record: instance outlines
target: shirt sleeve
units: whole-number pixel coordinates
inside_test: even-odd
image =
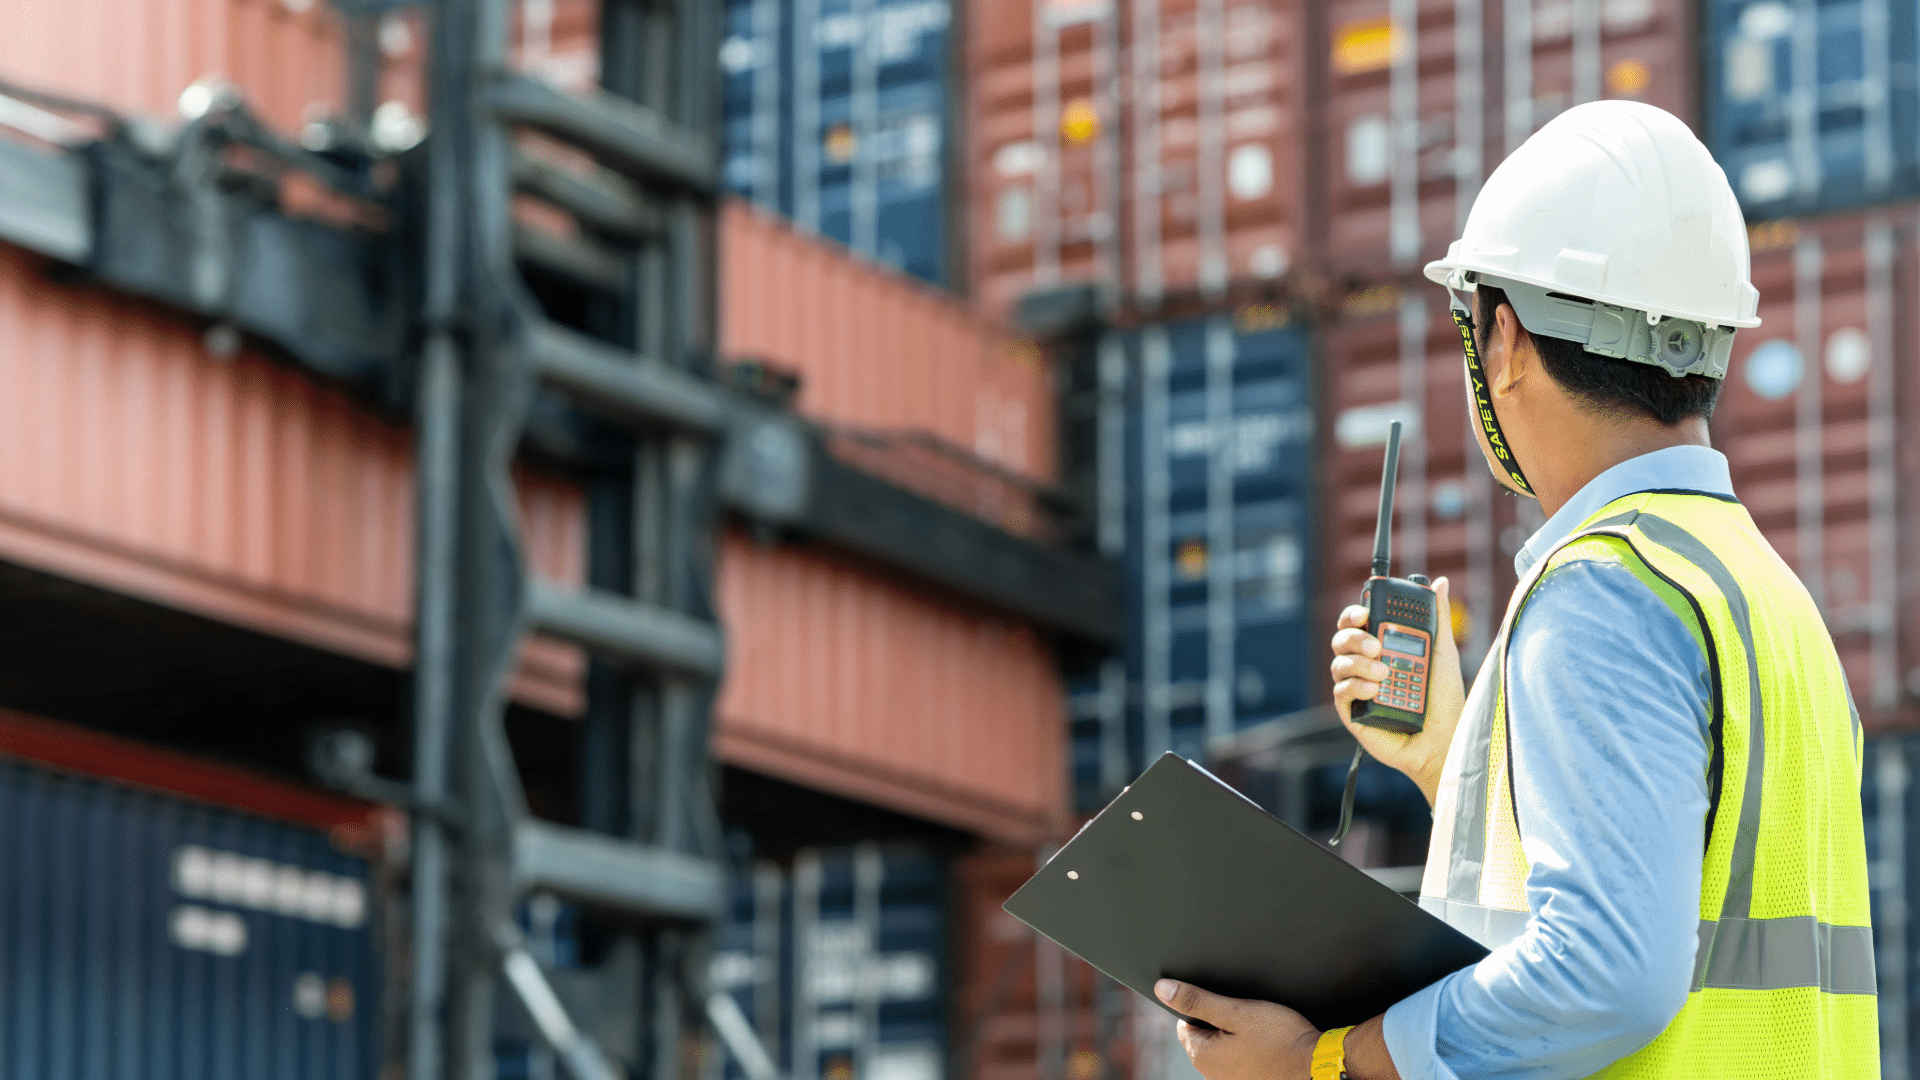
[[[1653,1040],[1686,1002],[1696,948],[1709,759],[1711,682],[1704,653],[1685,623],[1625,566],[1576,561],[1550,571],[1538,584],[1511,635],[1508,686],[1517,800],[1532,917],[1521,937],[1388,1010],[1385,1020],[1387,1045],[1403,1080],[1566,1080],[1590,1075]]]

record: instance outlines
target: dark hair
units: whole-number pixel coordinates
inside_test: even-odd
[[[1648,416],[1669,427],[1693,416],[1710,419],[1722,382],[1700,374],[1675,378],[1661,367],[1589,353],[1580,343],[1556,337],[1529,334],[1552,380],[1597,410],[1608,413]],[[1484,342],[1492,331],[1499,306],[1510,302],[1502,289],[1483,283],[1477,287],[1476,319]]]

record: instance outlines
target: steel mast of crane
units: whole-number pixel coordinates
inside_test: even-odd
[[[700,982],[706,931],[720,910],[725,879],[708,772],[706,714],[724,652],[709,602],[714,466],[726,405],[709,372],[713,330],[714,115],[716,8],[696,0],[605,1],[601,89],[570,96],[511,70],[509,0],[443,0],[433,10],[425,316],[418,399],[418,560],[412,983],[408,1074],[416,1080],[492,1075],[496,993],[514,995],[552,1051],[579,1080],[678,1079],[687,1042],[705,1021]],[[618,429],[623,543],[596,545],[584,591],[537,580],[523,558],[512,470],[537,386],[551,386]],[[586,829],[555,825],[529,815],[504,727],[508,685],[525,635],[535,631],[582,644],[595,660],[589,711],[628,743],[609,784],[625,797]],[[517,930],[516,908],[539,890],[609,913],[644,958],[622,1042],[628,1060],[616,1059],[575,1019]],[[510,206],[523,189],[614,235],[607,277],[621,285],[627,330],[600,340],[550,323],[518,270],[531,238],[515,228]],[[528,129],[582,152],[599,166],[582,180],[523,157],[517,132]]]

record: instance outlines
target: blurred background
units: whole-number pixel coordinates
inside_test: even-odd
[[[1166,1017],[1012,921],[999,905],[1072,830],[1165,750],[1195,758],[1310,836],[1331,836],[1350,743],[1327,706],[1325,639],[1365,577],[1386,427],[1406,425],[1394,568],[1453,579],[1452,631],[1475,672],[1514,583],[1510,558],[1541,520],[1535,505],[1498,496],[1466,428],[1457,335],[1419,266],[1445,250],[1491,168],[1560,110],[1602,97],[1650,101],[1687,119],[1725,168],[1747,214],[1763,326],[1742,333],[1712,430],[1746,505],[1825,610],[1869,736],[1865,785],[1886,1077],[1913,1068],[1909,736],[1920,724],[1914,573],[1920,442],[1896,437],[1920,408],[1920,14],[1908,0],[10,0],[0,20],[0,880],[0,1071],[11,1077],[773,1080],[1178,1080],[1192,1075]],[[1429,817],[1412,784],[1369,761],[1344,856],[1401,892],[1416,892]]]

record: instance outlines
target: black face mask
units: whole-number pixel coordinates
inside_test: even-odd
[[[1537,498],[1525,477],[1503,433],[1493,408],[1487,388],[1487,377],[1477,349],[1472,315],[1450,288],[1450,313],[1461,334],[1473,400],[1471,406],[1497,462],[1504,469],[1511,484],[1518,491]]]

